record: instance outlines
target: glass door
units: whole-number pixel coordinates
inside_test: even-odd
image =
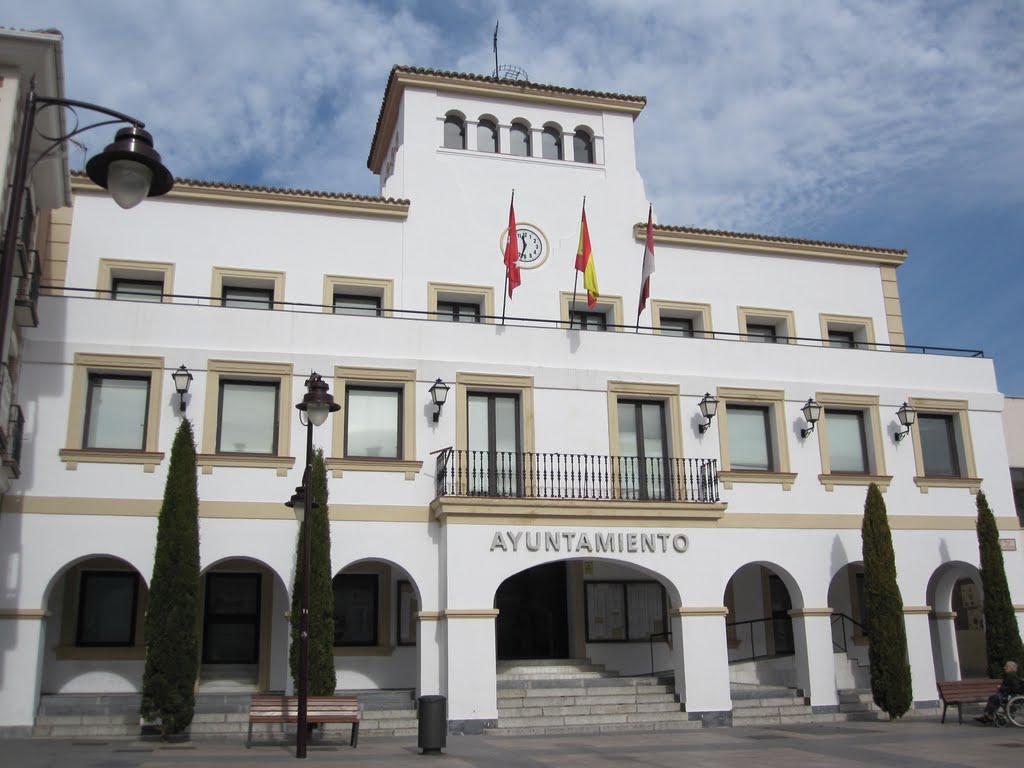
[[[259,658],[260,600],[260,573],[208,573],[206,579],[203,637],[203,664],[256,664]]]
[[[620,456],[618,462],[620,491],[624,499],[666,499],[671,497],[671,490],[664,402],[620,400],[618,404],[618,423]]]
[[[472,393],[468,395],[468,451],[467,474],[470,495],[494,496],[520,496],[522,487],[521,474],[520,412],[518,395],[510,394]]]

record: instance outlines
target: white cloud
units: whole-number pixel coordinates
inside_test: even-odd
[[[388,71],[396,63],[489,72],[492,19],[501,17],[501,61],[522,65],[536,81],[600,90],[646,94],[651,101],[638,123],[640,163],[663,220],[715,227],[778,230],[848,205],[905,171],[963,161],[950,175],[968,173],[995,194],[1018,194],[1017,175],[1002,159],[1020,159],[1019,125],[1024,117],[1024,78],[1020,65],[1022,14],[1019,7],[982,4],[800,2],[567,2],[553,12],[551,3],[450,4],[438,11],[433,4],[306,0],[284,4],[234,1],[165,4],[44,2],[8,13],[22,26],[57,26],[65,32],[69,93],[135,113],[148,121],[178,175],[371,193],[377,185],[364,166]]]

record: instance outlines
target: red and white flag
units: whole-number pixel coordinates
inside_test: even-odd
[[[504,255],[504,262],[507,273],[507,285],[508,297],[512,298],[513,290],[520,285],[521,281],[520,269],[517,262],[519,257],[518,242],[514,209],[514,190],[510,202],[508,232]]]
[[[643,259],[640,294],[638,308],[638,315],[643,312],[650,294],[650,279],[655,270],[654,251],[653,225],[652,218],[652,205],[649,209],[649,216],[646,235],[646,245]]]

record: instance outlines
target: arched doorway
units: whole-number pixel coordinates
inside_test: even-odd
[[[148,588],[144,578],[132,564],[118,557],[98,554],[82,558],[66,566],[51,581],[45,603],[52,619],[47,623],[40,693],[133,693],[140,690],[145,656],[144,619],[148,596]]]
[[[496,621],[496,655],[498,660],[531,659],[553,659],[569,657],[569,629],[567,569],[564,560],[536,566],[508,577],[498,588],[494,603],[499,612]]]
[[[420,623],[421,597],[419,587],[409,572],[394,562],[381,559],[365,559],[347,564],[332,577],[335,663],[338,690],[364,690],[369,689],[412,690],[418,688],[420,660],[419,649],[424,634],[430,635],[428,642],[435,642],[436,622]]]
[[[843,655],[843,659],[837,659],[836,666],[837,687],[841,689],[862,689],[870,687],[868,620],[864,598],[864,570],[862,562],[848,564],[839,569],[830,583],[828,593],[828,606],[832,609],[831,622],[833,648],[835,653]]]
[[[796,659],[796,641],[791,610],[802,602],[791,576],[774,565],[766,563],[748,563],[737,570],[728,581],[723,600],[729,612],[726,624],[726,636],[729,647],[730,679],[735,683],[782,685],[792,687],[798,683],[797,664],[806,664],[806,659]]]
[[[240,692],[278,689],[284,686],[279,662],[287,647],[286,626],[283,621],[274,621],[274,616],[283,616],[287,603],[285,587],[280,577],[265,563],[249,558],[236,557],[220,560],[202,571],[200,586],[200,692]]]
[[[959,561],[945,563],[933,573],[927,588],[927,599],[934,611],[930,625],[937,680],[945,680],[986,676],[987,670],[982,582],[980,572],[974,565]]]

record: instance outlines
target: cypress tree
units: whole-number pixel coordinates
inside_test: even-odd
[[[181,732],[191,724],[194,711],[194,689],[199,667],[198,619],[200,574],[196,451],[191,423],[183,418],[173,444],[162,504],[159,514],[154,565],[145,620],[146,658],[142,689],[141,715],[147,720],[160,719],[162,739]]]
[[[877,706],[892,717],[900,717],[908,711],[912,703],[912,687],[902,601],[896,578],[895,557],[885,504],[879,489],[873,482],[867,492],[862,529],[862,539],[864,570],[864,597],[870,622],[868,629],[870,672],[873,699]]]
[[[977,534],[979,546],[983,595],[987,663],[989,676],[995,678],[1001,677],[1004,664],[1009,660],[1015,660],[1020,667],[1024,667],[1024,651],[1006,577],[1002,552],[999,545],[999,534],[995,519],[983,491],[977,494]]]
[[[323,448],[317,448],[314,453],[312,477],[313,497],[319,506],[311,512],[309,521],[302,523],[311,525],[309,620],[309,695],[332,695],[337,687],[333,652],[334,636],[332,571],[330,561],[330,532],[328,516],[328,487]],[[302,561],[302,527],[300,526],[295,559],[296,565],[292,589],[290,667],[294,686],[298,688],[299,666],[299,645]]]

